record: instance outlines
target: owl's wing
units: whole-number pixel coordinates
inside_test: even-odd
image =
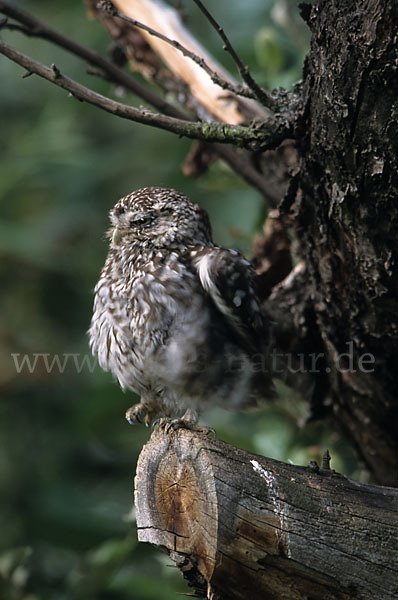
[[[193,261],[196,267],[203,288],[211,297],[216,307],[224,316],[227,321],[249,352],[259,352],[267,343],[268,332],[260,308],[258,299],[254,290],[251,265],[244,257],[234,250],[229,250],[217,247],[201,247],[192,252]]]

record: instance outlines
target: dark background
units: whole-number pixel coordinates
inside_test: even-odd
[[[67,93],[34,76],[22,81],[23,69],[0,56],[0,275],[1,279],[0,312],[0,505],[0,598],[32,600],[91,599],[174,599],[188,588],[164,554],[136,541],[133,501],[133,479],[138,453],[151,433],[143,426],[130,427],[124,419],[125,410],[135,401],[131,394],[123,394],[110,375],[91,365],[86,332],[91,318],[93,290],[106,254],[107,213],[119,197],[139,187],[154,185],[178,188],[209,210],[217,243],[243,250],[249,258],[253,233],[260,231],[266,212],[260,195],[239,179],[220,161],[201,180],[189,180],[180,175],[180,167],[192,142],[117,118],[70,98]],[[308,411],[305,401],[279,385],[280,398],[277,403],[240,415],[216,409],[202,415],[202,421],[215,427],[219,438],[246,449],[300,465],[320,457],[324,448],[330,447],[333,468],[355,478],[365,478],[356,463],[352,450],[333,427],[324,423],[305,424]],[[309,38],[305,25],[298,16],[294,2],[266,0],[232,1],[207,2],[262,85],[289,86],[299,78]],[[18,2],[17,4],[82,43],[106,54],[111,43],[99,23],[88,18],[81,0]],[[18,33],[3,32],[4,39],[45,64],[55,63],[63,73],[114,98],[114,87],[87,74],[84,63],[42,40],[24,38]],[[189,1],[183,3],[188,28],[234,73],[216,35]],[[143,102],[127,95],[123,101],[138,105]]]

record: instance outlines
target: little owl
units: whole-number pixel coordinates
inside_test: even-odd
[[[130,423],[144,421],[148,426],[156,416],[164,417],[169,424],[194,428],[200,409],[207,405],[216,404],[237,408],[253,404],[257,399],[269,397],[272,386],[266,359],[269,327],[260,312],[258,300],[254,291],[250,264],[237,252],[219,247],[213,243],[208,215],[203,209],[176,190],[151,187],[136,191],[118,201],[110,213],[111,227],[108,233],[110,249],[95,290],[94,312],[89,332],[91,348],[102,368],[113,373],[122,388],[131,390],[141,396],[141,402],[128,409],[126,416]]]

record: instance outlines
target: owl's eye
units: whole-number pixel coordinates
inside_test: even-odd
[[[160,208],[160,213],[162,216],[166,215],[170,215],[174,213],[173,209],[166,207],[161,209]]]
[[[131,219],[129,223],[131,227],[138,227],[147,226],[151,224],[154,219],[154,215],[144,215],[142,216]]]

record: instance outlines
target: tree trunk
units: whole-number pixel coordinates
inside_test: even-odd
[[[362,0],[319,0],[312,8],[304,6],[305,17],[312,31],[311,49],[304,67],[304,108],[298,137],[301,162],[294,212],[301,253],[306,263],[306,290],[304,303],[302,287],[296,302],[281,289],[294,322],[298,324],[302,343],[310,352],[323,354],[312,373],[317,387],[313,403],[314,414],[322,415],[328,393],[335,418],[357,447],[368,468],[379,483],[397,486],[397,464],[398,382],[397,375],[398,295],[397,265],[398,253],[398,183],[397,166],[398,144],[397,118],[398,112],[398,76],[397,53],[398,9],[396,1]],[[273,303],[283,317],[283,303],[276,293]]]
[[[235,600],[277,599],[302,600],[310,598],[326,600],[347,599],[380,600],[398,598],[397,490],[356,483],[328,469],[308,468],[289,465],[240,450],[206,436],[185,430],[167,433],[158,428],[144,447],[139,458],[135,483],[135,499],[139,540],[149,542],[166,550],[198,594],[212,599]]]

